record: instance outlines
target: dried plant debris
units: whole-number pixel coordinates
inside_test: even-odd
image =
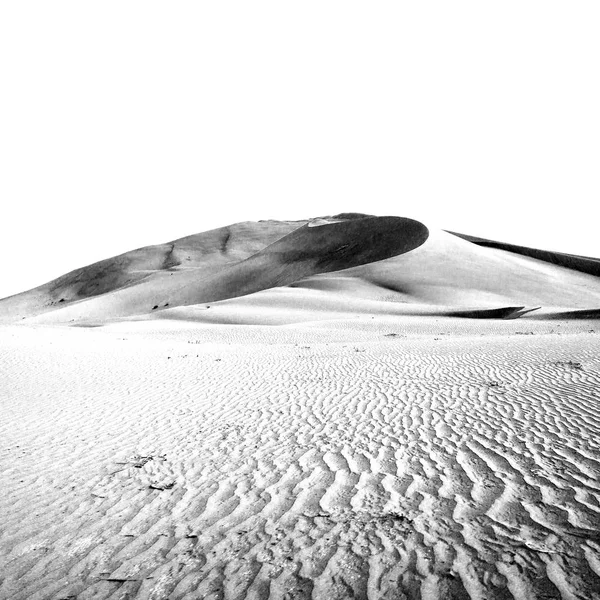
[[[149,455],[145,456],[141,455],[134,455],[125,461],[117,462],[117,464],[134,467],[135,468],[141,468],[151,461],[155,460],[162,461],[166,461],[166,455]]]
[[[570,361],[559,361],[552,363],[556,366],[564,367],[576,370],[582,370],[583,368],[582,364],[579,362],[568,360]]]
[[[168,490],[173,488],[175,484],[175,482],[171,482],[162,484],[154,482],[149,485],[150,490],[151,489],[152,489],[160,491]]]

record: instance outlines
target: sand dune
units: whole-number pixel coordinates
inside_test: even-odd
[[[600,259],[595,258],[543,250],[517,245],[500,242],[474,236],[453,232],[449,232],[456,236],[480,246],[484,247],[495,248],[533,258],[596,276],[600,276]]]
[[[444,232],[432,230],[426,243],[412,252],[394,259],[347,271],[345,275],[356,276],[387,290],[390,298],[410,303],[421,303],[469,309],[488,308],[499,308],[504,306],[521,305],[531,308],[540,307],[598,308],[600,297],[600,281],[597,277],[533,258],[493,248],[481,247]]]
[[[0,440],[0,597],[13,600],[164,599],[242,599],[600,600],[600,328],[600,279],[589,272],[498,247],[483,246],[407,219],[345,214],[306,221],[243,223],[134,251],[73,272],[34,290],[0,301]]]
[[[38,322],[71,323],[105,323],[115,319],[148,317],[168,311],[159,318],[182,318],[186,306],[189,318],[214,321],[214,312],[209,316],[198,313],[208,305],[239,298],[241,308],[248,305],[243,297],[265,290],[290,286],[299,291],[294,297],[295,306],[281,307],[295,314],[311,299],[300,290],[312,289],[328,294],[328,304],[335,298],[340,305],[333,312],[347,312],[348,297],[384,303],[376,310],[400,314],[404,306],[409,315],[415,306],[434,307],[438,314],[504,318],[505,309],[518,305],[524,309],[512,317],[522,317],[533,309],[542,308],[537,317],[574,310],[597,310],[600,305],[600,280],[590,272],[586,274],[579,261],[540,258],[532,250],[528,256],[502,248],[471,242],[449,233],[431,230],[411,219],[345,214],[308,221],[241,223],[156,246],[139,249],[75,271],[28,292],[0,301],[0,320],[11,321],[26,319]],[[313,315],[309,309],[303,317],[309,322]]]
[[[87,300],[96,296],[108,294],[162,274],[170,275],[181,270],[188,272],[191,268],[198,277],[215,273],[225,265],[246,259],[305,223],[269,222],[239,223],[226,227],[190,236],[165,244],[141,248],[76,270],[32,290],[7,298],[0,302],[0,313],[15,318],[56,310],[66,304]]]
[[[332,219],[318,227],[308,227],[308,223],[257,224],[257,230],[247,223],[188,238],[165,245],[141,249],[77,270],[43,286],[0,302],[0,310],[14,319],[50,312],[58,312],[53,318],[64,322],[73,319],[107,319],[147,313],[164,308],[214,302],[288,284],[309,276],[330,271],[337,271],[391,257],[415,249],[427,239],[428,231],[422,223],[397,217],[365,217],[346,220]],[[231,230],[237,232],[232,243]],[[179,268],[185,259],[185,268]]]

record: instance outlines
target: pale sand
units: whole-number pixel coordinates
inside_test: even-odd
[[[366,283],[361,298],[328,305],[321,296],[310,322],[290,313],[294,289],[273,290],[209,308],[174,309],[169,320],[118,323],[99,328],[8,326],[0,328],[1,469],[0,597],[9,599],[192,598],[269,598],[576,599],[600,598],[600,350],[599,321],[483,320],[428,316],[401,316],[378,309]],[[275,322],[300,323],[281,326],[224,325],[228,316],[251,324],[268,317],[267,304]],[[319,291],[305,289],[305,310]]]

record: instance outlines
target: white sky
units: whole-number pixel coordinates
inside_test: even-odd
[[[243,220],[293,219],[352,211],[413,217],[431,226],[532,246],[600,257],[597,211],[600,189],[600,3],[595,1],[411,2],[301,1],[177,1],[34,2],[25,0],[0,4],[0,255],[2,259],[0,297],[33,287],[73,269],[125,251]]]

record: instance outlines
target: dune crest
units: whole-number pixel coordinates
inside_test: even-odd
[[[453,235],[470,242],[483,247],[494,248],[530,257],[553,264],[596,276],[600,276],[600,259],[589,257],[539,249],[496,241],[465,234],[448,231]]]

